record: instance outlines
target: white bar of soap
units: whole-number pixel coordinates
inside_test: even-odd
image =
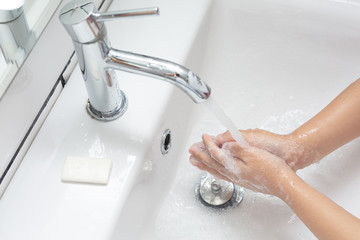
[[[63,172],[62,177],[62,181],[67,182],[91,183],[96,184],[107,184],[110,175],[111,169],[111,160],[103,158],[96,158],[74,157],[67,157],[64,164]]]

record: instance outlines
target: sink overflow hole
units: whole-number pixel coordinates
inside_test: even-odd
[[[161,152],[163,155],[167,154],[170,150],[172,142],[171,131],[170,129],[166,129],[162,137],[161,144]]]

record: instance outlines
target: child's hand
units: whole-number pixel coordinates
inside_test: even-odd
[[[221,144],[215,142],[214,138],[207,135],[203,135],[203,146],[199,143],[193,145],[190,149],[191,156],[190,160],[192,164],[212,174],[254,191],[279,196],[282,194],[281,186],[283,181],[289,181],[288,176],[293,172],[283,159],[264,150],[254,147],[242,148],[235,142],[228,142]]]

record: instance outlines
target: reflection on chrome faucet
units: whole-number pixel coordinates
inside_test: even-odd
[[[16,65],[18,68],[22,64],[27,54],[35,43],[35,37],[34,33],[30,30],[24,12],[24,0],[18,1],[2,1],[0,4],[0,47],[5,59],[7,63],[11,63]]]
[[[210,96],[211,90],[201,79],[188,69],[176,63],[157,58],[147,56],[123,51],[112,48],[109,43],[105,26],[104,21],[120,17],[148,15],[159,15],[159,9],[157,8],[130,10],[125,11],[102,13],[96,12],[95,5],[91,0],[76,0],[65,5],[61,11],[59,17],[62,23],[72,38],[89,97],[88,107],[88,111],[95,119],[108,121],[113,120],[123,115],[127,107],[127,102],[125,94],[120,89],[116,77],[113,70],[120,70],[138,74],[145,75],[161,79],[173,84],[183,90],[194,102],[199,103],[204,101]]]

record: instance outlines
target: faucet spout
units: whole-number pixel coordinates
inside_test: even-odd
[[[169,82],[182,90],[196,103],[201,103],[207,100],[211,94],[211,90],[209,86],[195,74],[190,70],[183,66],[173,62],[153,57],[119,50],[111,48],[105,60],[108,67],[119,70],[142,75],[148,76]]]

